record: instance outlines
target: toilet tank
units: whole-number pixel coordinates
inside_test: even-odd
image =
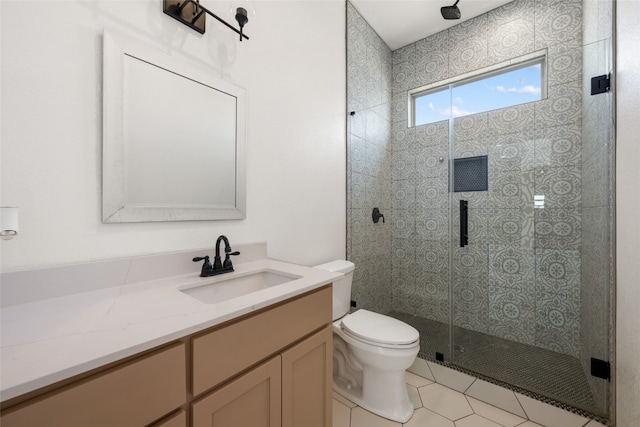
[[[313,267],[334,272],[339,272],[344,274],[344,279],[338,280],[333,282],[333,320],[339,319],[348,313],[350,308],[352,282],[355,266],[352,262],[344,260],[337,260]]]

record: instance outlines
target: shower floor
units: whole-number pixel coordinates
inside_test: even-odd
[[[601,414],[592,396],[586,377],[579,360],[575,357],[477,332],[454,326],[455,365],[505,384],[546,397],[560,404],[584,410],[594,414]],[[439,352],[445,354],[445,361],[450,361],[449,344],[449,325],[404,313],[393,311],[388,315],[411,325],[420,332],[420,356],[428,360],[435,360],[435,353]]]

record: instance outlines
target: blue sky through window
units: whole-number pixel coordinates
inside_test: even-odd
[[[536,64],[466,83],[454,85],[451,91],[448,86],[438,91],[415,97],[415,126],[420,125],[492,110],[503,108],[514,105],[540,100],[542,83],[541,64]]]

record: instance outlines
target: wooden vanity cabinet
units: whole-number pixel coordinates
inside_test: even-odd
[[[193,395],[198,396],[192,407],[192,427],[248,426],[331,427],[332,417],[332,370],[331,287],[326,287],[218,329],[201,334],[193,339]]]
[[[36,392],[3,409],[0,419],[1,427],[129,427],[222,427],[227,426],[268,427],[331,427],[332,417],[332,334],[331,323],[332,289],[329,285],[198,333],[108,368],[104,368],[75,381],[69,380],[60,386],[52,385],[40,395]]]
[[[1,427],[88,427],[128,427],[145,426],[179,408],[186,400],[186,369],[185,344],[177,343],[169,347],[135,359],[36,397],[3,412],[0,421]]]
[[[332,328],[325,328],[279,354],[211,392],[195,402],[192,407],[192,427],[213,427],[236,426],[267,427],[330,427],[332,422],[332,399],[331,392],[332,370]]]

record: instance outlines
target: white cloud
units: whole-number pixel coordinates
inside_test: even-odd
[[[461,105],[465,104],[464,103],[463,99],[461,97],[457,97],[454,99],[454,103]]]
[[[441,108],[436,107],[431,101],[428,105],[428,109],[432,112],[447,118],[452,117],[459,117],[474,114],[474,112],[465,111],[460,108],[456,106]]]
[[[505,86],[497,86],[496,89],[498,92],[507,93],[528,94],[529,95],[537,95],[541,93],[541,88],[530,85],[526,85],[518,88],[514,87],[508,88],[503,87]]]
[[[448,108],[450,114],[454,117],[458,117],[474,114],[473,112],[463,110],[455,106],[452,106],[449,110]]]

